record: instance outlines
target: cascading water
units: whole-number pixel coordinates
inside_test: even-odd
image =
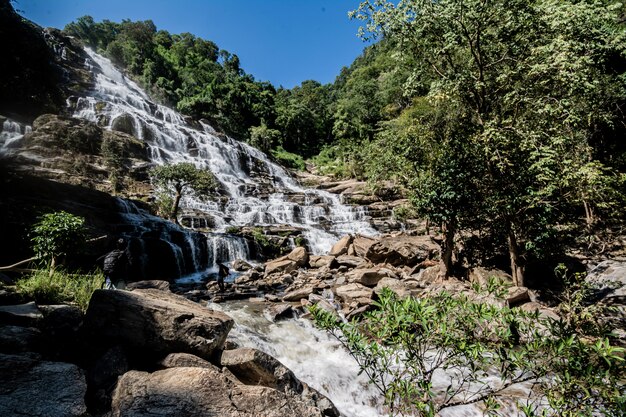
[[[30,133],[32,129],[31,126],[22,124],[10,119],[5,119],[2,124],[2,128],[0,130],[0,153],[4,153],[8,152],[11,148],[17,145],[24,135]]]
[[[74,117],[90,120],[111,129],[122,130],[139,138],[147,144],[151,160],[156,164],[170,164],[191,161],[196,167],[211,170],[229,197],[224,201],[203,201],[187,195],[181,203],[183,208],[200,213],[218,234],[210,236],[208,246],[213,248],[213,265],[218,255],[221,262],[249,256],[250,252],[240,239],[224,234],[229,226],[255,226],[288,225],[302,230],[312,252],[318,254],[328,250],[339,235],[348,233],[375,234],[368,222],[364,211],[341,204],[338,197],[327,192],[302,188],[296,183],[286,170],[270,161],[264,153],[246,144],[216,133],[212,127],[202,122],[192,125],[180,114],[169,108],[151,102],[145,92],[115,68],[109,60],[88,49],[89,58],[86,64],[96,75],[95,87],[89,96],[78,98],[74,108]]]

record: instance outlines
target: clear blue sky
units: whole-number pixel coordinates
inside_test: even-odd
[[[17,0],[14,6],[27,18],[42,26],[62,28],[68,23],[83,15],[91,15],[97,22],[106,19],[118,22],[125,18],[133,20],[152,20],[158,28],[174,33],[188,32],[214,42],[221,48],[238,55],[244,70],[259,80],[272,82],[276,86],[292,87],[307,79],[314,79],[324,83],[332,82],[343,66],[349,66],[366,45],[355,35],[360,22],[348,20],[347,13],[358,6],[359,0],[139,0]]]

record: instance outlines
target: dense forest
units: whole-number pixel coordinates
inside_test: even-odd
[[[308,80],[289,90],[256,80],[242,69],[237,56],[189,33],[174,35],[156,28],[152,21],[95,22],[88,15],[66,26],[65,31],[104,53],[143,84],[157,98],[194,117],[207,119],[225,132],[245,140],[295,168],[303,168],[303,158],[312,158],[321,173],[366,179],[374,185],[383,180],[393,180],[412,200],[408,215],[421,215],[444,232],[444,264],[451,268],[454,260],[472,264],[496,261],[500,255],[508,257],[516,282],[523,284],[525,269],[537,261],[554,258],[569,244],[593,246],[591,230],[622,223],[626,179],[626,117],[626,58],[623,7],[603,1],[590,2],[538,0],[506,2],[407,2],[396,6],[390,2],[364,2],[351,16],[364,21],[361,36],[374,41],[349,68],[344,68],[331,86]],[[457,241],[463,241],[462,250],[454,251]]]

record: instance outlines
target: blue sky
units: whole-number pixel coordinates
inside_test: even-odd
[[[269,81],[275,85],[290,88],[307,79],[314,79],[324,83],[332,82],[343,66],[348,66],[361,52],[365,45],[356,35],[359,23],[348,19],[347,13],[358,6],[358,0],[132,0],[16,0],[15,7],[27,18],[42,26],[62,28],[68,23],[83,15],[91,15],[97,22],[105,19],[120,21],[125,18],[133,20],[153,20],[157,27],[173,33],[188,32],[214,42],[220,47],[238,55],[244,70],[258,80]]]

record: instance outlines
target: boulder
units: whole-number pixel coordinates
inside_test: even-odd
[[[363,258],[366,256],[370,246],[376,242],[376,239],[369,237],[360,235],[356,235],[352,243],[356,256]]]
[[[126,289],[131,291],[137,289],[155,289],[163,291],[170,291],[170,283],[166,281],[162,280],[142,280],[144,281],[131,282],[127,284]]]
[[[87,410],[84,399],[87,387],[83,373],[76,365],[59,362],[40,361],[37,357],[0,354],[0,416],[33,416],[76,417],[85,415]]]
[[[280,272],[284,273],[288,273],[294,271],[298,268],[296,262],[289,259],[279,260],[281,259],[272,261],[266,263],[265,270],[265,274],[268,275]]]
[[[100,412],[104,412],[110,408],[112,389],[117,381],[118,377],[122,375],[129,370],[129,364],[124,350],[119,346],[115,346],[107,351],[99,358],[94,363],[87,372],[88,388],[87,397],[90,409]]]
[[[410,291],[404,282],[398,279],[389,277],[384,277],[379,281],[374,289],[375,294],[380,294],[383,288],[388,288],[396,294],[400,298],[404,298],[410,295]]]
[[[191,354],[185,353],[172,353],[167,356],[161,361],[158,363],[164,368],[190,367],[209,368],[218,371],[220,370],[217,367],[211,363],[197,356]]]
[[[36,326],[43,317],[42,313],[33,301],[25,304],[0,306],[0,323],[22,326]]]
[[[333,256],[337,256],[342,255],[347,253],[349,247],[353,240],[353,236],[347,235],[342,237],[339,241],[335,243],[328,254],[328,255]]]
[[[161,370],[150,374],[145,372],[131,371],[122,376],[118,382],[114,393],[111,413],[112,417],[140,417],[171,416],[202,417],[320,417],[334,415],[324,413],[318,408],[312,398],[305,399],[298,395],[289,395],[272,388],[261,386],[250,386],[237,383],[224,374],[210,368],[185,367]]]
[[[207,359],[217,350],[221,349],[228,333],[234,324],[233,320],[222,312],[214,311],[174,294],[152,289],[145,290],[121,291],[98,290],[94,292],[85,317],[84,329],[98,345],[110,346],[118,344],[142,358],[160,357],[173,352],[191,353]]]
[[[289,318],[293,317],[293,307],[289,304],[274,304],[265,309],[265,314],[273,323],[281,319]]]
[[[361,284],[357,283],[352,283],[342,286],[336,288],[336,292],[337,296],[341,298],[344,302],[348,302],[355,299],[371,299],[373,292],[373,290]]]
[[[373,287],[377,285],[380,280],[386,277],[396,278],[396,274],[388,269],[386,268],[369,268],[367,269],[356,269],[348,273],[347,276],[349,282],[355,282],[369,287]]]
[[[302,299],[308,298],[310,294],[314,291],[314,287],[310,286],[307,286],[302,288],[291,291],[285,294],[282,298],[283,301],[298,301]]]
[[[362,265],[366,262],[363,258],[355,256],[345,255],[341,255],[336,258],[336,263],[339,267],[344,266],[348,267],[349,268],[354,268],[358,267]]]
[[[301,393],[303,389],[302,384],[291,371],[276,359],[269,355],[259,350],[251,348],[240,348],[222,352],[220,361],[221,365],[227,368],[243,383],[247,385],[258,385],[273,388],[286,393]]]
[[[295,247],[286,257],[286,258],[295,262],[297,267],[301,268],[306,266],[309,262],[309,255],[305,247]]]
[[[253,266],[249,263],[244,260],[239,259],[232,262],[231,266],[233,270],[240,272],[244,272],[249,270],[253,268]]]
[[[528,288],[522,287],[509,287],[505,296],[506,301],[508,306],[511,307],[517,306],[525,303],[531,301],[530,294]]]
[[[13,326],[9,325],[0,327],[0,352],[7,353],[39,352],[41,347],[42,337],[41,333],[38,329],[30,327]]]
[[[323,256],[311,255],[309,258],[309,265],[313,268],[319,268],[328,267],[330,268],[334,266],[335,257],[333,256],[327,255]]]
[[[385,236],[369,246],[366,254],[366,258],[375,263],[387,263],[394,266],[402,266],[406,265],[411,266],[415,265],[427,259],[435,258],[439,252],[439,245],[429,236],[410,236],[402,234],[395,236]]]
[[[474,284],[478,284],[482,288],[486,288],[488,285],[490,280],[495,280],[500,283],[506,285],[512,285],[513,281],[511,275],[501,270],[495,269],[491,269],[480,267],[470,269],[468,277],[470,282]]]

